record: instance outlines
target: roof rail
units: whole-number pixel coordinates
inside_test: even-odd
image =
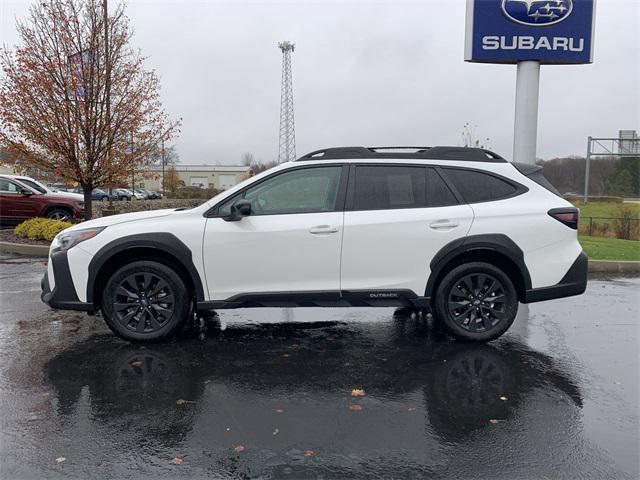
[[[449,146],[419,147],[414,146],[408,147],[402,146],[400,147],[337,147],[324,149],[311,152],[297,159],[296,161],[343,159],[379,159],[383,158],[396,159],[427,159],[473,161],[501,163],[507,162],[504,158],[493,152],[482,148]]]

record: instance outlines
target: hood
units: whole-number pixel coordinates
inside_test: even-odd
[[[50,196],[54,196],[62,198],[69,200],[69,199],[81,202],[84,201],[84,196],[81,194],[69,192],[54,192],[52,193],[48,193],[45,195]]]
[[[129,213],[103,217],[88,221],[79,223],[65,230],[66,231],[80,230],[88,228],[103,227],[129,222],[166,216],[170,215],[176,211],[175,209],[164,209],[160,210],[155,210]]]

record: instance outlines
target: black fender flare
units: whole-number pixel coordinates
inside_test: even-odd
[[[519,271],[522,277],[525,290],[531,289],[531,280],[529,272],[524,260],[524,255],[520,247],[507,236],[503,234],[480,234],[457,239],[447,244],[436,253],[430,263],[430,274],[427,283],[425,294],[426,297],[432,297],[435,293],[435,284],[446,265],[452,260],[458,256],[467,253],[480,250],[486,250],[495,252],[503,255],[513,262]]]
[[[159,250],[176,258],[188,273],[193,284],[197,301],[205,301],[204,292],[201,278],[193,262],[191,250],[179,239],[175,235],[165,232],[152,232],[147,233],[130,235],[116,239],[103,246],[93,257],[88,266],[87,302],[94,303],[93,293],[98,274],[104,265],[115,255],[129,249],[138,248],[149,248]]]

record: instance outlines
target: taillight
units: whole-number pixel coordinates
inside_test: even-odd
[[[578,228],[579,216],[579,210],[575,208],[556,208],[548,211],[548,214],[553,218],[567,226],[572,229],[577,230]]]

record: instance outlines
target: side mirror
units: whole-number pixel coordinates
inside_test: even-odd
[[[252,211],[251,203],[247,200],[241,198],[232,204],[230,209],[231,213],[227,219],[229,221],[239,221],[243,217],[251,215]]]
[[[19,191],[20,194],[25,196],[29,196],[33,195],[33,192],[27,189],[24,189],[24,188]]]

